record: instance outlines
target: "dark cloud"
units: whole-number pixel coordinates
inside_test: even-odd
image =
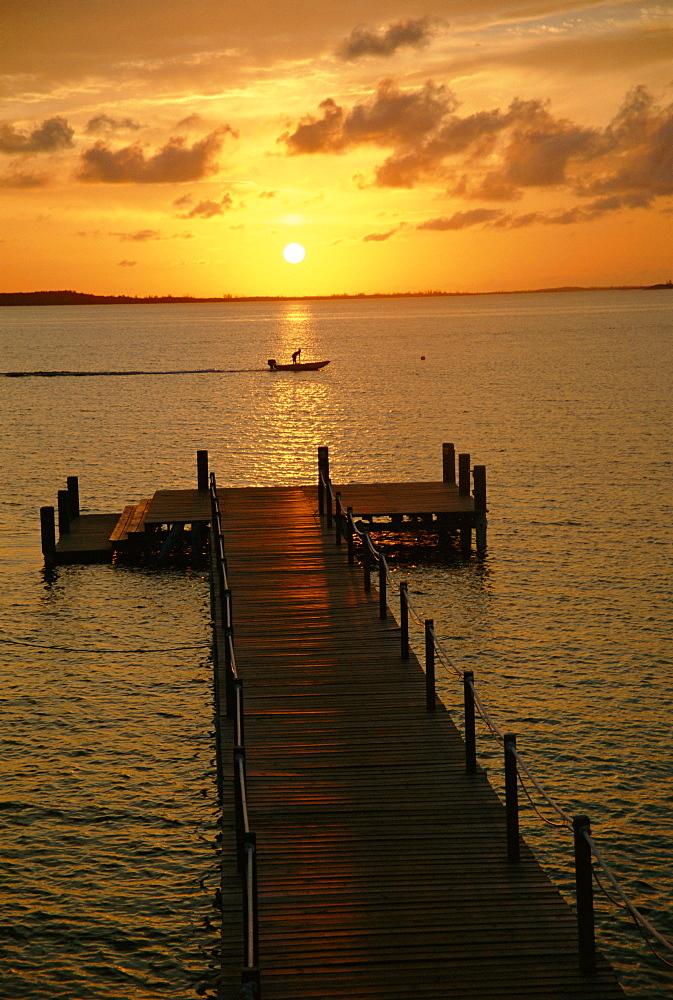
[[[528,223],[560,224],[592,218],[609,211],[649,205],[654,198],[673,194],[673,105],[660,107],[645,86],[633,88],[614,117],[604,128],[589,127],[552,115],[548,102],[516,99],[506,109],[494,108],[461,117],[454,94],[432,82],[417,90],[402,91],[392,80],[383,80],[369,99],[355,104],[349,111],[328,97],[320,106],[321,117],[308,115],[279,138],[291,156],[312,153],[340,153],[366,143],[390,148],[389,156],[376,166],[369,182],[360,176],[354,178],[359,187],[412,188],[423,183],[443,184],[448,194],[470,200],[501,202],[520,200],[528,189],[555,189],[580,199],[599,199],[566,215],[526,217]],[[509,225],[521,225],[520,217],[512,216]]]
[[[179,217],[185,219],[202,218],[207,219],[224,214],[225,212],[233,207],[233,200],[229,194],[225,193],[220,201],[206,200],[200,201],[188,212]]]
[[[125,267],[133,267],[137,265],[137,261],[127,260],[129,259],[124,259],[118,262],[118,266]]]
[[[115,119],[106,114],[99,114],[89,120],[85,128],[85,134],[96,134],[109,131],[129,129],[134,130],[140,129],[141,125],[129,118],[119,119]]]
[[[393,146],[414,142],[433,133],[444,119],[456,106],[455,96],[444,86],[429,82],[416,91],[403,91],[389,78],[379,83],[376,91],[370,100],[356,105],[347,113],[330,97],[318,105],[323,117],[305,116],[293,131],[284,133],[278,141],[284,143],[291,155],[342,152],[349,148],[364,143]]]
[[[502,214],[500,210],[494,209],[475,209],[462,212],[456,212],[452,216],[435,218],[420,224],[415,227],[419,230],[444,231],[456,231],[483,223],[492,221]]]
[[[77,176],[79,180],[92,183],[180,183],[198,180],[215,173],[219,167],[216,161],[226,134],[236,134],[226,125],[215,130],[189,147],[183,137],[172,137],[161,150],[148,157],[140,145],[135,144],[114,151],[102,140],[81,154],[82,166]]]
[[[46,120],[31,132],[19,132],[12,124],[0,124],[0,151],[11,155],[50,152],[72,147],[73,143],[74,130],[69,126],[66,119],[58,116]]]
[[[368,56],[387,57],[394,54],[401,47],[420,47],[427,43],[433,32],[428,17],[418,19],[411,19],[393,24],[384,29],[377,31],[364,27],[356,27],[337,49],[337,54],[339,58],[349,61]]]

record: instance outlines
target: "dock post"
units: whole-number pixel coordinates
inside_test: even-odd
[[[518,784],[517,763],[514,754],[516,747],[516,737],[513,733],[504,734],[505,787],[506,811],[507,846],[507,857],[509,862],[518,862],[520,858],[520,850],[518,804]]]
[[[409,660],[409,619],[408,596],[408,584],[405,580],[400,583],[400,619],[401,641],[401,660]]]
[[[442,443],[443,482],[455,485],[456,481],[455,456],[455,447],[453,443]]]
[[[461,453],[458,457],[458,491],[460,497],[470,497],[471,478],[470,469],[470,453]],[[461,524],[460,529],[460,545],[463,558],[469,557],[471,549],[471,524]]]
[[[208,450],[197,450],[197,487],[199,491],[205,491],[209,489],[208,462]]]
[[[324,516],[325,510],[325,485],[329,478],[329,450],[327,446],[318,446],[318,497],[319,517]]]
[[[41,543],[45,566],[49,570],[53,569],[56,564],[55,510],[53,506],[42,506],[40,510],[41,536]]]
[[[77,476],[69,476],[67,479],[67,489],[69,496],[70,517],[73,519],[80,516],[79,482]]]
[[[434,619],[425,619],[425,648],[426,670],[426,709],[431,712],[435,711],[436,706],[435,701],[435,661],[434,638]]]
[[[470,496],[470,453],[461,453],[458,457],[458,483],[460,496]]]
[[[591,849],[584,835],[591,832],[590,821],[586,814],[573,817],[574,848],[575,854],[576,897],[580,971],[587,976],[596,972],[596,960]]]
[[[473,470],[474,486],[475,528],[475,532],[477,553],[481,555],[485,552],[486,548],[487,518],[486,517],[487,508],[486,489],[486,467],[483,465],[475,465]]]
[[[70,533],[70,496],[68,490],[59,490],[57,494],[58,504],[58,521],[59,537]]]
[[[466,753],[466,774],[471,775],[476,775],[476,738],[474,693],[473,689],[474,677],[473,671],[465,670],[463,674],[464,696],[465,749]]]

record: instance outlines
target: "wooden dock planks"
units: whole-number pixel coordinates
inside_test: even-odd
[[[111,556],[110,534],[119,518],[119,514],[84,514],[70,520],[69,532],[61,535],[56,545],[56,560],[57,564],[96,563],[109,561]]]
[[[251,822],[258,839],[262,990],[265,1000],[418,1000],[466,1000],[470,998],[604,1000],[623,996],[611,970],[601,958],[595,978],[579,975],[575,918],[526,846],[519,865],[507,864],[504,809],[483,774],[465,776],[463,741],[444,709],[426,713],[424,675],[417,660],[401,661],[396,623],[379,621],[377,595],[363,596],[361,575],[319,524],[311,494],[299,489],[221,490],[238,670],[245,684],[247,768]],[[240,889],[233,859],[232,816],[225,803],[223,830],[223,998],[238,997],[241,948]],[[231,771],[226,747],[222,770]]]

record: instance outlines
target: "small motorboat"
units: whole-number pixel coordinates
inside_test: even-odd
[[[274,359],[268,359],[267,362],[270,371],[313,371],[321,369],[330,363],[329,360],[310,362],[305,362],[279,363]]]

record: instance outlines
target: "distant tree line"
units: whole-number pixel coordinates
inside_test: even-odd
[[[673,289],[673,281],[646,286],[620,286],[598,287],[571,286],[527,290],[523,292],[509,292],[503,291],[478,293],[434,290],[394,293],[339,293],[330,295],[286,296],[235,296],[228,294],[218,297],[172,296],[156,296],[100,295],[63,290],[24,292],[0,292],[0,306],[42,306],[63,305],[118,304],[189,303],[281,301],[288,299],[298,299],[317,300],[439,297],[487,294],[519,294],[531,292],[593,291],[608,290],[646,290]]]

